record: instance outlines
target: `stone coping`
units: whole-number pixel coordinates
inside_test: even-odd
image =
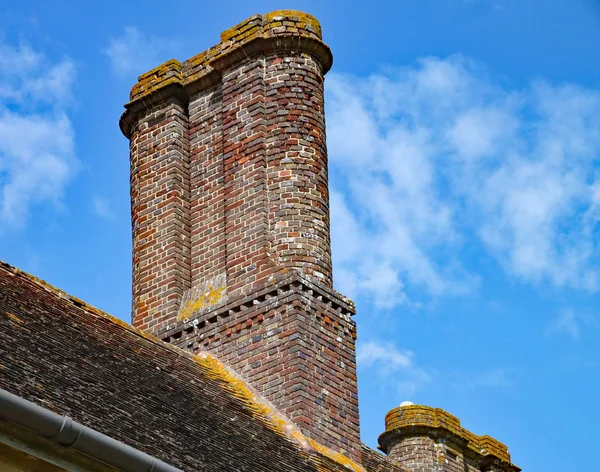
[[[521,469],[512,464],[507,446],[488,435],[478,436],[462,427],[458,418],[441,409],[420,405],[408,405],[393,409],[385,416],[386,431],[380,435],[379,440],[380,447],[385,453],[399,438],[418,435],[438,437],[446,437],[460,443],[470,451],[483,459],[488,457],[498,459],[505,470],[516,471]]]
[[[138,81],[130,91],[130,101],[125,106],[126,110],[120,120],[120,128],[126,137],[131,138],[133,128],[140,113],[154,105],[169,98],[174,95],[187,102],[187,97],[220,81],[220,72],[249,57],[281,51],[303,51],[311,54],[319,60],[325,73],[331,68],[333,57],[329,47],[322,42],[321,28],[319,22],[311,15],[296,10],[278,10],[264,15],[256,14],[222,33],[220,43],[182,63],[175,59],[170,60],[138,77]]]

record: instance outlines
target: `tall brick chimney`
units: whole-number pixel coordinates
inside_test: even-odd
[[[133,246],[133,325],[193,352],[208,349],[250,381],[256,389],[275,404],[310,437],[327,446],[360,460],[359,420],[356,375],[354,305],[332,289],[327,162],[323,100],[323,80],[332,63],[331,50],[322,42],[320,25],[311,15],[288,10],[254,16],[221,34],[221,43],[182,63],[172,60],[140,76],[120,121],[121,130],[131,141],[131,186]]]

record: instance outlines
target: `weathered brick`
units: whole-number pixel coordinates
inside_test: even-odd
[[[176,343],[188,349],[210,349],[242,374],[315,439],[355,457],[360,456],[354,346],[354,325],[347,307],[345,318],[310,290],[302,292],[303,283],[316,284],[330,299],[332,286],[327,167],[322,79],[331,65],[331,52],[321,41],[320,27],[314,18],[297,12],[281,11],[276,14],[258,15],[222,34],[222,43],[185,62],[171,61],[139,77],[120,125],[131,141],[131,182],[134,252],[133,325],[161,334],[194,318],[193,334],[179,337]],[[258,293],[291,276],[295,283],[266,296]],[[315,408],[314,397],[327,390],[330,400]],[[229,303],[226,317],[210,314]],[[334,328],[323,321],[323,314],[338,321]],[[339,412],[356,418],[343,425]],[[344,357],[344,367],[326,359]]]

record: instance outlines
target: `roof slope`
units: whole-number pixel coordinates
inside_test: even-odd
[[[0,387],[57,413],[69,416],[83,424],[184,470],[227,471],[318,471],[365,470],[358,465],[307,438],[265,401],[255,395],[245,383],[209,354],[195,356],[159,341],[57,289],[4,263],[0,263]]]

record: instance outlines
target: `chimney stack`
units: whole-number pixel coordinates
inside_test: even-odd
[[[172,60],[140,76],[120,121],[121,130],[131,141],[131,186],[133,246],[133,325],[192,352],[211,351],[251,382],[253,386],[299,426],[305,434],[323,444],[360,461],[359,425],[355,351],[354,303],[332,289],[328,183],[323,94],[324,75],[332,65],[332,53],[322,41],[320,25],[314,17],[300,12],[286,10],[254,16],[221,34],[221,43],[182,63]]]

